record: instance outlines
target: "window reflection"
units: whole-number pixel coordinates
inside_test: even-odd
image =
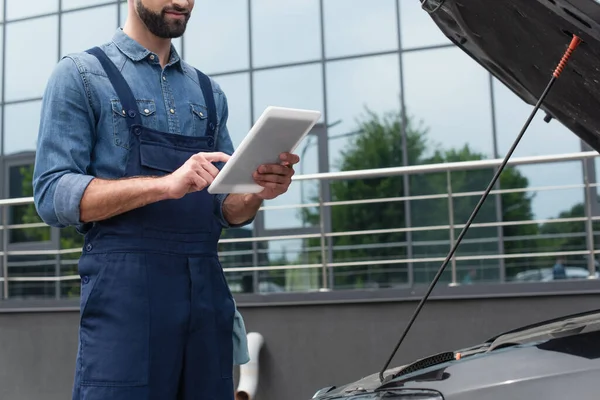
[[[519,166],[518,170],[529,179],[529,188],[559,186],[565,186],[583,184],[583,171],[581,162],[574,162],[552,163],[534,165],[529,165]],[[538,219],[557,218],[561,212],[567,211],[576,204],[584,201],[584,188],[565,188],[567,189],[544,190],[536,191],[532,201],[532,206],[535,218]]]
[[[220,76],[214,78],[224,92],[227,98],[229,113],[227,125],[229,133],[235,148],[239,145],[241,141],[248,132],[251,126],[250,103],[250,84],[249,73]]]
[[[553,120],[549,123],[543,122],[544,114],[540,110],[534,118],[512,157],[522,157],[579,152],[581,148],[579,138],[557,121]],[[501,157],[505,155],[529,116],[533,107],[525,103],[502,83],[494,79],[494,95],[495,101],[499,151]],[[549,186],[582,183],[582,168],[580,162],[574,163],[546,164],[519,168],[529,180],[529,186]],[[556,217],[560,211],[566,210],[576,202],[582,200],[583,188],[573,191],[550,191],[537,194],[533,201],[536,217],[541,218]]]
[[[563,126],[560,122],[553,120],[549,123],[544,122],[544,113],[539,110],[513,155],[517,157],[568,153],[581,151],[580,141],[576,135]],[[527,104],[502,83],[494,78],[493,84],[498,134],[498,143],[500,154],[505,154],[520,131],[534,107]]]
[[[451,44],[451,42],[441,31],[426,12],[422,9],[419,1],[411,0],[400,0],[400,18],[402,41],[402,46],[404,49],[409,48],[446,44]]]
[[[107,4],[112,3],[114,6],[115,2],[114,1],[106,0],[62,0],[61,7],[63,11],[68,10],[92,6],[100,4]]]
[[[340,152],[352,137],[352,133],[357,131],[359,122],[368,117],[367,111],[369,110],[379,115],[390,112],[398,112],[400,107],[399,63],[397,55],[380,56],[332,62],[327,64],[327,94],[328,120],[330,124],[338,122],[335,126],[329,129],[329,148],[330,170],[337,170],[337,164],[340,159]]]
[[[313,109],[323,112],[323,91],[322,70],[320,64],[314,64],[305,66],[289,67],[278,69],[259,71],[254,74],[254,118],[257,119],[262,113],[267,106],[272,105],[287,107]]]
[[[6,87],[5,100],[9,101],[41,97],[45,88],[47,81],[55,66],[58,58],[58,32],[58,15],[46,17],[6,24]],[[43,32],[43,34],[32,34],[32,32]]]
[[[395,0],[379,0],[375,1],[353,0],[324,0],[325,45],[327,58],[365,53],[396,50],[398,46]]]
[[[15,198],[28,197],[33,195],[32,185],[31,185],[33,174],[33,164],[20,164],[8,166],[8,192],[9,198]],[[13,229],[9,230],[9,243],[36,242],[46,241],[50,240],[50,227],[43,227],[41,228]],[[9,223],[14,225],[25,224],[38,223],[42,222],[33,204],[22,205],[9,207]]]
[[[254,119],[256,120],[268,106],[272,105],[295,108],[313,109],[323,112],[323,86],[321,64],[315,64],[306,66],[290,67],[279,69],[260,71],[255,73],[254,86]],[[265,227],[271,229],[280,228],[301,227],[302,223],[299,217],[298,208],[265,212]],[[302,202],[303,189],[308,189],[314,186],[309,183],[300,184],[296,183],[291,186],[287,193],[274,200],[269,202],[269,205],[298,204]],[[315,169],[318,165],[316,138],[309,140],[314,144],[306,149],[304,156],[311,162]],[[309,173],[308,163],[304,161],[302,165],[297,166],[296,170],[300,173]],[[306,143],[307,138],[295,152],[302,152]],[[306,192],[303,199],[307,202],[310,195]],[[317,193],[311,192],[313,196]]]
[[[117,16],[117,9],[115,5],[112,5],[103,7],[67,13],[62,15],[61,50],[62,56],[74,52],[80,52],[97,45],[110,41],[115,30],[115,23]],[[85,30],[86,34],[80,34],[81,30]]]
[[[51,13],[58,12],[58,0],[32,0],[28,1],[18,0],[6,0],[6,19],[9,20],[17,19]]]
[[[25,103],[9,104],[5,105],[5,146],[4,153],[8,155],[19,152],[35,150],[39,126],[41,107],[41,101],[34,101]]]
[[[196,2],[193,14],[186,30],[184,44],[186,61],[207,73],[213,73],[247,69],[249,65],[248,20],[247,0],[232,0],[228,1],[212,0],[210,1]]]
[[[428,130],[427,138],[431,143],[429,150],[433,151],[435,145],[440,145],[445,149],[459,149],[468,144],[470,150],[493,158],[493,140],[489,83],[489,75],[480,65],[456,48],[450,48],[404,53],[403,58],[405,98],[408,116],[413,118],[415,123],[421,121]]]
[[[319,0],[252,0],[252,29],[253,63],[255,67],[312,60],[321,58],[321,40]]]

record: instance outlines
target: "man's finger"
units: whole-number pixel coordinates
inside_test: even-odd
[[[213,182],[214,178],[209,172],[202,168],[199,168],[198,172],[197,170],[197,174],[207,183],[205,184],[210,184]]]
[[[220,172],[218,168],[211,163],[210,162],[206,162],[201,164],[200,167],[207,171],[212,177],[216,177],[219,172]]]
[[[207,185],[207,183],[201,176],[194,174],[192,177],[194,184],[194,189],[197,191],[204,189]]]
[[[274,182],[266,181],[259,179],[255,179],[255,182],[259,185],[265,188],[266,188],[274,189],[280,186],[280,184]]]
[[[268,165],[263,165],[259,166],[258,171],[261,174],[275,174],[285,176],[289,175],[291,173],[291,169],[288,167],[276,164],[266,164]]]
[[[209,153],[202,153],[205,159],[210,162],[226,162],[232,157],[225,153],[219,152],[213,152]]]
[[[298,163],[300,160],[299,156],[295,154],[287,152],[280,154],[280,157],[281,161],[288,163],[290,166]]]
[[[287,177],[285,176],[273,174],[267,174],[255,173],[254,175],[254,179],[266,182],[271,182],[279,184],[283,184],[287,182]]]

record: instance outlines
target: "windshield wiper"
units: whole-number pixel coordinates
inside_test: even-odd
[[[440,268],[434,277],[428,289],[418,305],[401,337],[395,347],[379,374],[380,381],[384,383],[386,379],[383,375],[388,367],[418,315],[449,262],[452,258],[461,242],[488,196],[522,138],[540,107],[556,81],[560,76],[573,52],[581,42],[581,39],[574,34],[571,42],[553,73],[549,82],[519,134],[512,145],[472,213],[462,230],[455,243],[452,247]],[[388,379],[393,379],[393,375],[390,375]],[[435,10],[440,8],[442,1]],[[423,4],[428,2],[423,0]]]

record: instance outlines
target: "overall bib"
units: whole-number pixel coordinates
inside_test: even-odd
[[[160,201],[94,224],[86,236],[78,270],[82,278],[81,293],[81,316],[73,400],[234,400],[232,332],[235,307],[218,258],[217,249],[221,226],[214,214],[215,203],[212,195],[204,190],[188,194],[181,199]],[[192,137],[153,130],[143,127],[135,97],[121,73],[101,49],[96,47],[87,51],[99,59],[120,100],[127,118],[130,135],[130,145],[125,177],[160,176],[173,172],[195,153],[214,151],[217,116],[210,78],[197,71],[209,114],[205,137]]]

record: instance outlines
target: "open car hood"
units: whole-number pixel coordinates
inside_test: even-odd
[[[529,104],[534,105],[543,92],[574,34],[581,38],[582,42],[573,54],[562,74],[540,108],[564,125],[587,143],[593,149],[600,152],[600,0],[411,0],[425,2],[432,6],[442,3],[441,7],[429,14],[444,34],[454,43]]]

